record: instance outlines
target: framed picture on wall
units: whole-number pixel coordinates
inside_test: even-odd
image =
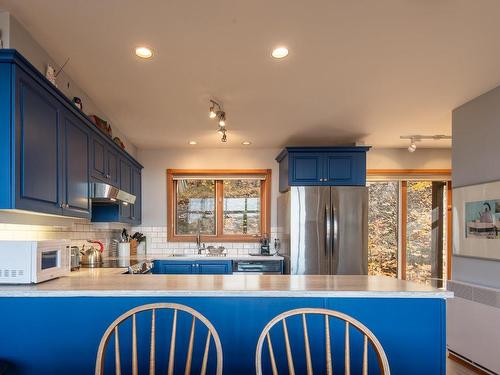
[[[500,260],[500,181],[492,182],[453,189],[453,255]]]

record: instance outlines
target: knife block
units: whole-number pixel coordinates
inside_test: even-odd
[[[133,239],[131,239],[130,242],[130,256],[136,256],[137,254],[137,248],[138,244],[137,240]]]

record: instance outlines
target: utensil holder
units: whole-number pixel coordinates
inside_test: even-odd
[[[118,253],[119,257],[130,257],[130,243],[128,242],[122,242],[118,244]]]

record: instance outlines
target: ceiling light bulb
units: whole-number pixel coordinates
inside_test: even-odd
[[[135,49],[135,53],[138,57],[146,59],[151,58],[153,55],[153,53],[151,49],[147,47],[141,46],[143,47],[138,47]]]
[[[287,48],[282,46],[275,48],[272,52],[272,56],[277,59],[280,59],[286,57],[288,54],[289,53]]]
[[[214,111],[214,107],[211,107],[210,110],[209,114],[209,118],[213,119],[214,118],[216,117],[216,112]]]
[[[409,152],[413,152],[415,151],[417,147],[415,143],[415,142],[412,141],[409,147],[408,146],[408,150]]]
[[[189,145],[195,145],[198,143],[196,141],[192,140],[190,142],[189,140]]]
[[[243,140],[242,145],[251,145],[251,142],[249,141],[244,141]]]
[[[222,117],[219,121],[219,126],[224,127],[225,125],[225,121]]]

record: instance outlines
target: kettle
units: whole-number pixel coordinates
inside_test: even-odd
[[[101,265],[102,263],[102,250],[98,250],[92,246],[86,249],[84,244],[81,251],[80,250],[81,258],[81,264],[82,264],[88,267],[96,267]]]

